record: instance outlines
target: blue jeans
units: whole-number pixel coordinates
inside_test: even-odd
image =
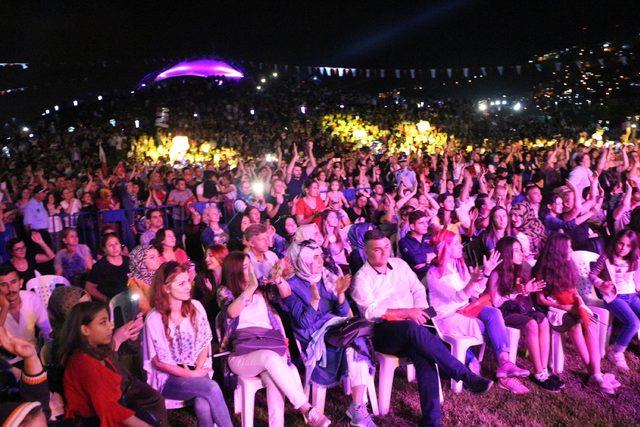
[[[220,388],[215,381],[207,377],[192,378],[178,377],[170,375],[162,391],[162,395],[166,398],[176,400],[186,400],[195,399],[194,405],[199,427],[213,427],[214,423],[219,427],[231,427],[233,426],[227,406]]]
[[[617,319],[622,322],[622,328],[615,341],[616,346],[626,349],[633,338],[640,328],[640,297],[634,293],[632,294],[620,294],[610,303],[605,302],[605,306],[613,315]]]
[[[373,345],[375,350],[387,354],[408,357],[415,366],[423,421],[421,425],[426,426],[442,426],[442,418],[439,397],[439,381],[436,363],[444,376],[454,380],[467,382],[475,376],[467,367],[452,356],[441,340],[426,328],[412,321],[385,321],[374,325]]]
[[[478,318],[481,322],[481,329],[484,335],[486,335],[496,357],[497,359],[501,353],[509,351],[509,339],[505,324],[500,310],[496,308],[487,306],[480,311]]]

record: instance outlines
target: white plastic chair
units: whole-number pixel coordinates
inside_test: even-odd
[[[464,364],[466,361],[466,353],[469,348],[475,346],[481,346],[478,359],[482,362],[486,345],[483,340],[475,337],[445,335],[436,327],[437,332],[441,339],[451,347],[451,355]],[[520,329],[506,327],[509,337],[509,360],[515,364],[517,357],[517,352],[520,336]],[[462,392],[462,381],[451,380],[451,388],[456,393]]]
[[[26,284],[25,289],[36,293],[44,305],[48,307],[48,302],[52,292],[58,286],[70,286],[70,282],[65,277],[56,275],[41,275],[29,280]]]
[[[237,385],[234,391],[234,414],[240,414],[242,427],[253,427],[254,423],[255,403],[255,393],[259,390],[267,386],[260,377],[245,377],[237,376]],[[223,335],[221,328],[222,324],[221,319],[222,313],[220,313],[215,322],[218,341],[222,343]],[[280,408],[268,408],[271,418],[274,411],[281,411],[284,415],[284,405]],[[298,375],[297,371],[292,365],[292,370]],[[280,318],[276,316],[281,325],[282,323]]]
[[[311,403],[319,412],[324,413],[324,411],[326,400],[327,387],[322,385],[311,382],[311,391],[306,386],[305,392],[308,396],[311,392]],[[379,413],[378,398],[375,387],[375,373],[368,376],[366,390],[364,394],[364,403],[371,402],[372,413],[377,416]],[[345,378],[343,386],[344,388],[345,395],[351,395],[351,386],[348,378]],[[298,340],[296,338],[296,345],[302,357],[303,354],[301,346]]]
[[[390,408],[391,395],[395,370],[401,365],[406,366],[407,372],[407,381],[412,382],[416,380],[415,367],[409,363],[407,359],[387,354],[376,352],[375,354],[379,365],[378,380],[378,411],[380,416],[388,415]],[[440,380],[438,375],[440,403],[444,401]]]
[[[586,251],[576,251],[572,253],[572,258],[580,274],[581,282],[578,286],[578,291],[585,303],[598,317],[599,321],[598,328],[600,349],[601,357],[604,357],[611,332],[612,318],[609,311],[604,307],[602,302],[597,296],[594,288],[588,276],[591,269],[591,263],[596,262],[599,257],[597,253]]]

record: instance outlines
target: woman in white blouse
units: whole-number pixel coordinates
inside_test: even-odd
[[[148,383],[166,398],[178,400],[188,400],[193,399],[199,426],[211,427],[215,424],[219,427],[232,427],[232,422],[222,393],[217,383],[211,378],[212,370],[212,359],[210,353],[212,334],[205,310],[199,301],[191,299],[192,284],[186,267],[173,261],[162,264],[153,278],[153,309],[148,315],[145,321],[144,338],[144,368],[148,376]]]
[[[519,368],[509,360],[509,338],[501,312],[492,306],[489,296],[478,298],[485,292],[488,276],[501,261],[499,253],[494,252],[487,258],[483,256],[483,267],[468,269],[463,257],[463,248],[458,234],[445,229],[434,235],[431,242],[436,249],[437,255],[426,277],[431,305],[437,312],[437,317],[433,320],[444,335],[474,337],[481,339],[486,335],[498,362],[496,376],[500,378],[529,376],[529,371]],[[474,371],[479,370],[478,362],[473,359],[470,368]]]

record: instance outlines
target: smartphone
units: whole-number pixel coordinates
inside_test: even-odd
[[[140,295],[136,293],[132,293],[130,296],[131,306],[131,318],[135,320],[140,312],[139,302],[140,296]]]
[[[429,307],[424,310],[429,318],[433,318],[437,316],[437,314],[436,310],[432,307]]]

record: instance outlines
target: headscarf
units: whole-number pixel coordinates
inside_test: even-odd
[[[311,273],[311,267],[314,257],[319,254],[322,255],[321,247],[312,240],[308,240],[298,244],[291,246],[289,254],[291,262],[297,276],[306,281],[312,283],[318,283],[322,278],[322,273],[315,274]]]
[[[83,289],[75,286],[60,286],[55,288],[51,294],[47,307],[50,321],[53,331],[57,331],[61,329],[62,325],[68,314],[71,310],[86,293]]]
[[[293,237],[293,242],[298,244],[304,241],[311,240],[315,241],[315,237],[320,234],[319,228],[318,228],[317,224],[313,223],[299,226],[296,232]],[[322,242],[316,242],[318,245],[322,244]]]
[[[358,223],[351,225],[347,235],[348,240],[351,246],[352,250],[357,250],[363,262],[367,261],[366,260],[365,245],[364,237],[367,231],[373,229],[373,225],[369,223]]]
[[[129,256],[130,257],[129,272],[129,278],[134,278],[139,280],[148,285],[151,285],[154,273],[156,272],[148,269],[145,263],[145,258],[148,250],[154,247],[150,245],[139,245],[132,250]]]
[[[517,230],[528,237],[530,244],[530,253],[536,257],[539,252],[541,244],[541,240],[545,235],[545,228],[533,209],[527,202],[523,202],[512,205],[510,214],[518,216],[522,218],[522,225]]]

